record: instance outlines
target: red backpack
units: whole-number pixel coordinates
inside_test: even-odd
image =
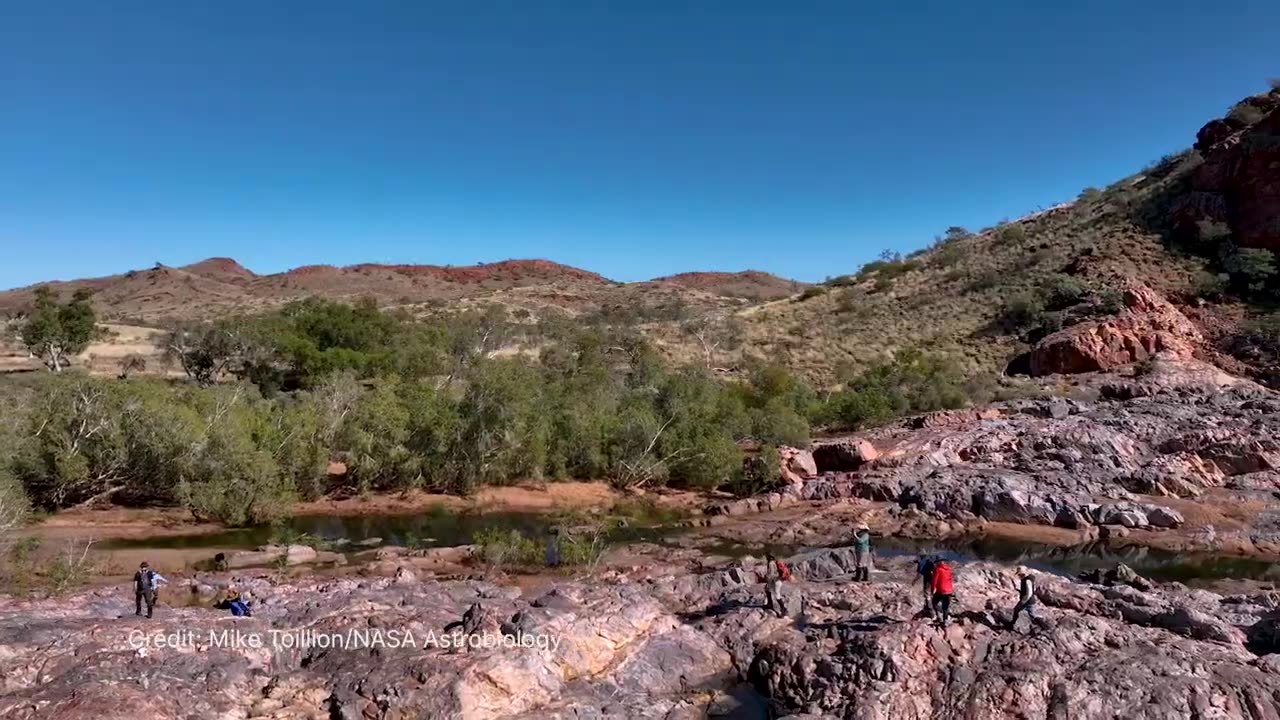
[[[935,592],[949,594],[953,593],[952,571],[948,563],[944,561],[939,561],[935,566],[933,573],[932,587]]]
[[[780,579],[784,581],[790,581],[792,576],[788,566],[784,561],[780,560],[776,560],[776,567],[778,571]]]

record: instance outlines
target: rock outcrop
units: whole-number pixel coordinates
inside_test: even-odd
[[[783,481],[789,484],[801,483],[804,479],[814,477],[819,472],[813,455],[811,451],[787,446],[779,447],[780,473]]]
[[[862,438],[852,438],[844,440],[816,443],[812,451],[817,470],[821,472],[835,472],[856,470],[876,460],[879,456],[879,452],[872,443]]]
[[[1032,349],[1029,360],[1030,373],[1035,376],[1106,371],[1151,358],[1159,354],[1175,359],[1190,359],[1203,341],[1200,331],[1190,319],[1160,295],[1145,286],[1135,286],[1126,291],[1124,297],[1125,307],[1118,315],[1077,324],[1045,337]]]
[[[1229,117],[1211,121],[1199,131],[1196,146],[1204,161],[1191,175],[1191,194],[1179,212],[1181,223],[1187,232],[1197,232],[1196,223],[1205,221],[1225,223],[1229,227],[1233,241],[1241,247],[1264,248],[1280,252],[1280,171],[1280,89],[1254,96],[1242,101]]]
[[[1143,592],[1128,586],[1092,586],[1040,575],[1036,587],[1046,625],[1008,627],[1009,611],[1016,598],[1013,572],[977,564],[962,568],[955,576],[961,605],[956,623],[944,630],[918,618],[919,595],[896,583],[863,585],[844,584],[815,596],[808,611],[808,626],[777,632],[764,644],[751,667],[751,678],[780,714],[861,718],[1115,718],[1215,717],[1260,719],[1277,717],[1280,707],[1274,656],[1260,658],[1244,644],[1252,633],[1263,636],[1265,606],[1249,601],[1235,606],[1219,595],[1172,586]]]
[[[860,433],[858,439],[872,443],[879,455],[873,463],[856,463],[857,470],[820,472],[818,476],[788,487],[775,504],[763,497],[736,501],[734,512],[745,513],[775,508],[794,502],[851,498],[890,503],[922,512],[940,522],[959,522],[971,528],[977,520],[1049,525],[1083,531],[1110,527],[1111,538],[1125,534],[1119,530],[1173,529],[1189,525],[1176,503],[1162,503],[1159,498],[1223,497],[1257,507],[1275,507],[1280,484],[1280,396],[1251,382],[1229,377],[1197,361],[1160,357],[1147,364],[1142,375],[1132,378],[1098,377],[1102,396],[1096,400],[1016,400],[938,424],[909,423]],[[1280,529],[1255,526],[1231,536],[1243,547],[1280,544]],[[851,443],[823,441],[828,453],[850,453]]]
[[[962,717],[1206,717],[1259,720],[1280,715],[1280,663],[1263,654],[1274,647],[1276,605],[1271,594],[1229,596],[1114,577],[1093,585],[1038,573],[1037,592],[1044,624],[1007,626],[1017,587],[1015,570],[982,563],[957,566],[955,624],[943,630],[921,616],[914,562],[887,558],[874,583],[848,583],[854,551],[845,547],[790,557],[794,580],[784,586],[785,618],[766,612],[755,566],[630,580],[616,575],[564,582],[526,597],[520,589],[479,581],[435,581],[404,572],[381,580],[308,580],[274,585],[260,578],[240,582],[260,600],[254,618],[240,618],[184,604],[162,605],[153,621],[133,617],[128,593],[112,587],[58,599],[26,601],[0,597],[0,715],[7,719],[246,718],[282,720],[346,718],[701,718],[720,710],[747,679],[776,716],[957,718]]]

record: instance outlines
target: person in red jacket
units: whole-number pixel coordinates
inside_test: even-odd
[[[940,559],[934,566],[931,579],[933,605],[942,627],[946,627],[949,620],[949,612],[953,594],[952,570],[948,562]]]

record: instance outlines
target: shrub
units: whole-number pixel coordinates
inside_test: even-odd
[[[1101,198],[1103,194],[1101,190],[1095,187],[1090,186],[1083,189],[1078,196],[1077,200],[1078,202],[1087,203],[1093,202]]]
[[[797,298],[797,302],[802,302],[825,295],[827,292],[827,288],[820,286],[812,286],[805,289]]]
[[[1246,125],[1253,125],[1259,122],[1265,117],[1266,113],[1260,109],[1246,102],[1235,104],[1228,112],[1226,117]]]
[[[966,255],[965,249],[956,243],[949,243],[937,249],[932,258],[932,264],[937,267],[943,268],[952,266],[961,261]]]
[[[1197,272],[1192,282],[1192,292],[1194,296],[1209,299],[1220,299],[1225,293],[1228,287],[1230,276],[1224,273],[1215,273],[1202,270]]]
[[[1011,245],[1020,244],[1025,241],[1027,237],[1025,229],[1021,225],[1013,223],[1008,223],[1001,226],[997,232],[997,236],[1000,242],[1007,245]]]
[[[409,439],[409,412],[398,395],[399,385],[394,381],[381,381],[362,396],[345,420],[339,442],[347,451],[347,473],[361,491],[408,488],[416,484],[419,474],[413,457],[406,446]]]
[[[44,581],[49,591],[55,594],[60,594],[84,584],[95,569],[95,565],[88,554],[94,542],[90,539],[82,541],[68,540],[60,551],[51,558],[44,562]]]
[[[982,271],[972,278],[966,287],[966,291],[971,292],[981,292],[998,286],[1005,280],[1005,274],[995,267]]]
[[[473,535],[472,542],[476,546],[475,556],[492,570],[499,570],[512,566],[527,567],[545,564],[545,546],[514,529],[484,528]]]
[[[997,316],[997,322],[1007,329],[1014,331],[1024,331],[1038,326],[1043,322],[1046,309],[1043,301],[1037,293],[1021,292],[1007,298]]]
[[[29,503],[24,490],[18,479],[10,472],[7,459],[0,459],[0,549],[4,548],[6,537],[9,532],[21,526],[26,520],[29,510]]]
[[[1087,299],[1090,293],[1089,287],[1072,276],[1060,273],[1055,273],[1047,278],[1041,285],[1040,293],[1047,308],[1055,310],[1071,307],[1080,303]]]
[[[1251,320],[1241,325],[1240,336],[1243,341],[1269,355],[1274,356],[1280,356],[1280,312],[1275,312]]]
[[[824,284],[830,287],[848,287],[856,285],[858,281],[855,276],[846,274],[827,279]]]
[[[609,523],[597,520],[585,524],[579,523],[562,534],[560,540],[560,557],[562,565],[584,568],[589,571],[595,568],[610,547],[609,534]]]
[[[730,492],[739,497],[750,497],[767,491],[777,486],[780,480],[781,460],[777,448],[771,445],[765,445],[758,453],[745,458],[729,486]]]
[[[1228,273],[1233,276],[1238,277],[1255,289],[1257,285],[1270,279],[1277,274],[1276,258],[1272,251],[1260,248],[1243,248],[1235,251],[1227,256],[1224,260],[1224,264]]]
[[[729,437],[715,432],[706,432],[695,437],[684,440],[679,453],[669,464],[669,475],[671,482],[693,489],[713,490],[727,482],[741,463],[742,454],[736,443]]]
[[[268,450],[257,447],[245,427],[216,428],[207,440],[207,446],[194,463],[192,477],[181,484],[180,497],[197,519],[217,521],[232,526],[238,526],[267,523],[287,514],[295,497],[294,487],[280,472]]]
[[[1120,290],[1113,288],[1105,288],[1097,293],[1094,300],[1094,312],[1101,315],[1113,315],[1119,313],[1124,307],[1124,298],[1123,294]]]
[[[966,379],[957,364],[949,358],[939,355],[927,355],[918,350],[903,350],[891,361],[874,366],[849,381],[843,390],[832,396],[820,414],[827,424],[844,428],[857,428],[878,423],[903,414],[963,406],[968,399],[965,392]]]
[[[802,446],[807,444],[809,439],[809,426],[807,420],[784,400],[780,398],[770,399],[764,408],[752,410],[752,435],[762,443]]]

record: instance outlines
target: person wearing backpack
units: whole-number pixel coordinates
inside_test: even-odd
[[[1035,625],[1044,626],[1045,622],[1036,612],[1036,601],[1034,579],[1030,573],[1024,571],[1019,577],[1019,599],[1014,609],[1008,626],[1010,630],[1014,629],[1020,615],[1025,611]]]
[[[932,580],[934,568],[939,560],[937,556],[921,554],[917,560],[917,573],[922,579],[921,587],[924,598],[924,614],[931,619],[934,615],[934,608],[932,600]]]
[[[776,558],[771,554],[767,554],[766,559],[766,606],[779,617],[785,615],[781,600],[782,590],[782,582],[791,580],[791,573],[788,565],[782,560]]]
[[[934,565],[931,579],[932,599],[933,605],[939,617],[940,626],[945,628],[948,624],[950,608],[953,596],[953,588],[952,571],[949,563],[940,559]]]
[[[146,618],[152,618],[157,591],[160,584],[168,583],[167,579],[150,567],[148,562],[143,561],[134,576],[135,592],[135,615],[141,616],[144,602],[146,606]]]

